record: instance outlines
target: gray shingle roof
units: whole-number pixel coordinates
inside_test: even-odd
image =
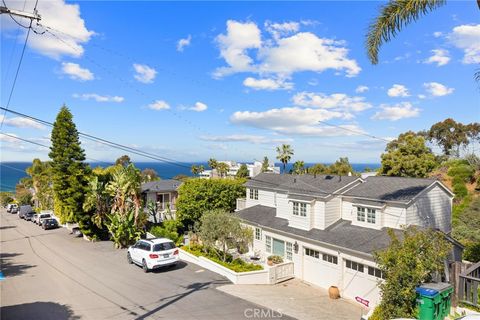
[[[161,180],[144,183],[141,185],[141,189],[142,193],[145,192],[167,192],[176,191],[182,182],[177,180],[171,179],[164,179],[166,180]]]
[[[371,255],[374,251],[384,249],[389,245],[390,241],[386,227],[380,230],[361,227],[352,225],[350,221],[340,220],[329,227],[325,230],[316,229],[312,229],[308,231],[288,226],[288,220],[274,216],[277,209],[260,205],[256,205],[237,212],[238,216],[246,222],[271,229],[319,242],[324,243],[362,253]],[[395,231],[396,235],[401,237],[401,231]]]
[[[425,179],[396,177],[374,176],[366,178],[365,182],[346,192],[344,195],[349,197],[373,199],[383,201],[393,201],[407,203],[437,180],[433,179]]]
[[[286,191],[293,194],[314,195],[323,197],[333,193],[360,178],[353,176],[321,175],[294,175],[286,174],[282,175],[271,173],[261,173],[245,183],[247,187],[272,189],[280,191]]]

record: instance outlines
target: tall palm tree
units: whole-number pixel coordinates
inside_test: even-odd
[[[292,172],[295,174],[302,175],[300,174],[305,174],[306,172],[305,166],[305,162],[303,161],[297,161],[293,164],[293,168]]]
[[[217,160],[213,158],[210,158],[208,161],[208,166],[212,169],[216,169],[216,168],[218,164]]]
[[[293,156],[294,152],[290,145],[286,144],[282,144],[282,146],[276,148],[277,153],[277,157],[276,158],[282,162],[283,166],[283,172],[285,175],[286,170],[286,166],[289,161],[291,160],[291,156]]]

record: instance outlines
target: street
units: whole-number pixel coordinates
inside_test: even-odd
[[[19,219],[17,215],[8,213],[2,208],[0,212],[1,220],[0,228],[1,236],[1,269],[4,278],[0,280],[1,298],[1,319],[241,319],[252,318],[252,314],[260,314],[265,318],[280,318],[279,314],[217,290],[217,286],[230,283],[229,281],[216,274],[192,264],[181,262],[174,268],[162,269],[145,274],[140,267],[126,263],[126,250],[114,249],[111,241],[90,243],[80,238],[74,238],[65,227],[46,231],[33,223]]]

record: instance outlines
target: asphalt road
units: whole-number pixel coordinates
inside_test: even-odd
[[[126,250],[114,249],[111,242],[90,243],[80,238],[73,238],[65,228],[45,231],[31,222],[20,220],[16,214],[10,214],[0,208],[0,247],[1,269],[4,279],[0,280],[1,319],[168,319],[251,319],[254,313],[264,318],[279,318],[279,314],[214,289],[218,286],[229,283],[225,278],[192,264],[180,263],[177,267],[160,270],[145,274],[140,267],[128,264],[126,260]],[[281,319],[289,318],[284,315]]]

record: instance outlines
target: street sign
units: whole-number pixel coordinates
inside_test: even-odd
[[[355,300],[360,303],[367,307],[369,306],[369,301],[360,297],[356,296],[358,297],[355,297]]]

